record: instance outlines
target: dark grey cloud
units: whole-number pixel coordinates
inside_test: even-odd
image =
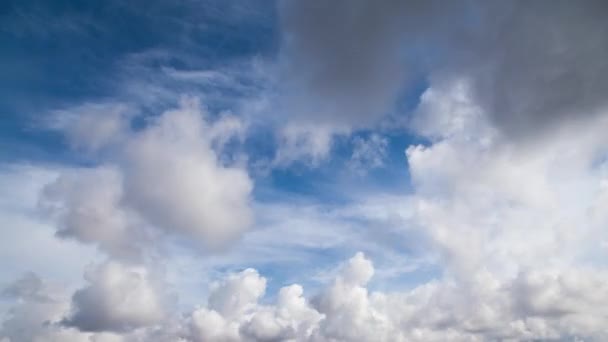
[[[383,115],[389,108],[403,82],[406,73],[401,46],[404,17],[407,12],[407,3],[400,1],[384,1],[380,3],[361,0],[353,1],[315,1],[290,1],[281,4],[282,45],[281,58],[281,78],[285,100],[283,104],[286,114],[295,116],[296,121],[317,122],[340,126],[360,126],[369,124]]]
[[[604,1],[484,1],[442,2],[394,1],[389,0],[380,2],[358,1],[305,1],[284,3],[280,12],[283,31],[282,70],[288,111],[297,119],[349,127],[361,127],[375,122],[390,110],[401,89],[408,86],[408,75],[426,73],[432,83],[448,78],[467,78],[476,100],[496,126],[510,138],[519,138],[534,134],[565,120],[572,120],[591,115],[607,103],[608,77],[608,20],[608,4]]]
[[[598,109],[607,104],[608,76],[608,2],[589,1],[555,1],[475,2],[473,10],[478,10],[478,25],[469,26],[469,32],[464,32],[448,46],[447,55],[459,60],[447,68],[458,77],[467,77],[470,81],[477,100],[498,127],[509,136],[516,138],[523,137],[545,130],[564,120],[574,120],[586,116],[595,115]]]

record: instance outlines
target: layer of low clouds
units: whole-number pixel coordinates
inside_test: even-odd
[[[199,308],[184,316],[181,322],[166,321],[164,325],[153,327],[155,309],[149,306],[155,301],[146,301],[145,305],[135,308],[128,303],[149,295],[148,290],[130,295],[120,292],[112,294],[128,301],[114,302],[106,313],[106,304],[101,304],[103,315],[110,313],[122,318],[119,324],[129,321],[139,323],[140,329],[125,335],[79,332],[61,325],[49,323],[36,330],[5,330],[5,335],[18,341],[28,337],[32,340],[70,338],[75,341],[102,340],[109,337],[118,341],[131,340],[164,341],[169,340],[198,341],[367,341],[371,339],[385,341],[420,341],[533,340],[567,339],[600,340],[606,338],[604,329],[606,312],[601,304],[608,300],[608,289],[605,284],[607,274],[580,269],[558,274],[548,270],[525,271],[505,283],[488,272],[482,272],[465,282],[455,279],[429,283],[406,292],[383,293],[368,290],[367,285],[374,274],[374,265],[363,253],[358,253],[341,266],[334,278],[319,294],[308,300],[303,296],[303,288],[297,284],[281,287],[273,304],[265,304],[260,301],[265,292],[267,280],[252,268],[229,275],[214,286],[209,296],[208,305]],[[34,324],[48,317],[51,308],[61,307],[61,301],[29,298],[14,308],[10,321],[11,326]],[[123,280],[139,282],[142,278],[120,276],[116,282],[109,283],[111,291],[120,291]],[[42,317],[31,316],[32,310],[41,313]],[[141,323],[149,323],[148,328],[141,328]],[[95,325],[108,320],[94,320]],[[77,292],[75,298],[86,292]]]

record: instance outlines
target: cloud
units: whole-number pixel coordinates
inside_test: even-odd
[[[217,155],[211,148],[213,129],[206,126],[198,101],[184,103],[180,109],[167,112],[145,130],[134,135],[126,146],[124,171],[125,201],[151,222],[166,230],[178,232],[202,242],[209,248],[219,248],[238,237],[251,224],[252,216],[249,207],[249,195],[252,189],[252,183],[245,170],[234,167],[225,167],[219,164]]]
[[[297,120],[309,123],[330,124],[338,128],[368,125],[381,117],[389,110],[404,79],[405,72],[399,34],[405,12],[401,2],[395,1],[379,4],[371,4],[364,1],[338,1],[327,3],[321,1],[297,2],[292,1],[281,4],[282,47],[283,71],[288,92],[289,114]]]
[[[165,341],[170,340],[179,341],[177,331],[171,324],[170,318],[163,321],[163,333],[153,328],[141,328],[131,332],[88,332],[65,326],[65,317],[73,311],[69,290],[62,284],[49,282],[40,278],[36,273],[26,273],[5,288],[4,293],[15,297],[15,301],[6,313],[0,326],[0,341],[17,342],[88,342]],[[145,308],[150,308],[149,298],[145,298],[145,303],[141,306],[125,308],[124,304],[131,304],[134,299],[144,299],[148,291],[142,283],[142,279],[132,272],[142,272],[142,268],[136,269],[130,268],[127,273],[115,273],[117,267],[106,264],[98,266],[97,270],[114,268],[112,275],[94,286],[92,282],[85,290],[88,296],[101,295],[97,300],[112,300],[112,303],[100,302],[98,307],[89,307],[90,313],[107,319],[118,316],[133,315]],[[137,285],[133,288],[119,289],[119,285],[126,285],[127,281],[131,285]],[[96,282],[102,280],[99,273],[89,280]],[[125,300],[116,302],[116,298],[121,296]],[[114,304],[119,306],[108,307],[108,304]],[[109,296],[108,292],[115,292]],[[107,286],[113,287],[111,291]],[[91,268],[91,272],[97,271]],[[105,286],[105,290],[100,289]],[[112,314],[108,316],[110,310]]]
[[[421,125],[420,132],[438,140],[430,146],[411,146],[407,153],[417,204],[413,222],[424,230],[441,254],[446,276],[443,286],[456,286],[476,300],[468,303],[469,307],[488,307],[486,316],[479,316],[463,309],[445,323],[495,338],[556,338],[602,336],[590,308],[586,306],[586,287],[596,281],[584,275],[596,272],[598,278],[605,277],[601,261],[607,254],[599,242],[607,238],[600,227],[608,218],[591,210],[604,202],[605,160],[607,141],[602,131],[607,127],[606,115],[592,116],[574,123],[563,120],[551,133],[540,135],[533,142],[504,140],[480,109],[466,82],[453,82],[432,87],[423,95],[419,115],[435,118],[429,126]],[[572,129],[588,132],[584,137],[571,135]],[[562,292],[571,285],[573,298]],[[448,289],[437,289],[437,295],[448,293]],[[588,279],[575,284],[569,279]],[[536,287],[541,282],[542,290]]]
[[[362,1],[333,1],[329,3],[321,1],[287,1],[280,4],[281,45],[279,59],[278,78],[282,88],[278,95],[278,111],[289,120],[279,131],[278,159],[284,163],[294,160],[310,158],[316,163],[327,158],[331,149],[333,135],[349,135],[352,130],[372,127],[391,110],[406,79],[405,60],[402,33],[408,10],[403,2],[391,1],[375,4]]]
[[[221,249],[239,237],[252,222],[249,197],[253,187],[252,182],[245,170],[236,166],[224,166],[219,156],[228,142],[242,134],[244,126],[236,117],[223,115],[212,123],[206,121],[206,115],[197,99],[185,99],[179,108],[170,110],[151,120],[141,130],[121,132],[120,143],[106,147],[111,151],[98,167],[67,172],[45,188],[42,205],[59,223],[59,235],[98,245],[112,256],[127,259],[141,258],[142,245],[149,245],[153,235],[158,235],[149,225],[166,233],[175,233],[179,236],[191,238],[202,247],[211,250]],[[107,118],[101,111],[94,117],[87,117],[86,121],[92,123],[97,119],[104,123]],[[125,122],[120,127],[129,127]]]
[[[61,315],[68,308],[68,303],[63,300],[61,291],[54,289],[33,273],[26,273],[5,288],[3,292],[16,298],[15,304],[7,313],[0,327],[0,341],[18,342],[27,341],[54,341],[85,342],[77,331],[71,330],[54,329],[54,323],[61,319]]]
[[[301,161],[307,162],[312,166],[318,166],[320,163],[328,158],[331,152],[333,135],[336,133],[332,128],[319,125],[308,125],[296,124],[294,125],[288,125],[281,129],[278,138],[278,148],[273,162],[273,166],[284,167],[296,162]]]
[[[469,239],[480,233],[489,235],[478,235],[480,244],[487,243],[486,239],[498,239],[490,249],[505,248],[504,252],[522,254],[503,261],[518,263],[525,263],[560,251],[562,258],[567,258],[566,245],[575,250],[583,247],[577,243],[593,243],[593,241],[579,239],[598,234],[596,223],[586,213],[585,207],[594,207],[596,202],[602,200],[601,185],[606,175],[602,160],[607,151],[605,135],[601,132],[606,126],[606,114],[577,125],[565,123],[549,135],[544,135],[533,143],[504,141],[492,127],[477,119],[478,107],[472,98],[455,106],[448,104],[458,99],[448,92],[435,97],[425,97],[429,102],[447,102],[447,104],[422,104],[421,108],[455,108],[442,114],[463,121],[462,127],[470,127],[455,134],[453,128],[446,128],[441,139],[430,146],[411,146],[407,152],[412,181],[416,188],[421,224],[437,235],[435,239],[456,248],[449,252],[484,253],[487,247],[470,248],[478,242]],[[520,250],[507,247],[521,239],[527,240]],[[588,133],[583,137],[570,135],[571,129],[582,129]],[[562,214],[546,220],[554,210],[559,210]],[[450,89],[459,94],[463,89],[458,84]],[[485,263],[499,256],[481,256]],[[467,242],[450,233],[459,231]],[[527,236],[527,229],[534,229],[534,237]],[[531,244],[538,244],[534,249],[527,249]],[[472,114],[466,114],[467,103]],[[572,233],[580,238],[567,238]],[[451,257],[447,262],[459,259]]]
[[[3,289],[2,294],[3,295],[10,298],[33,298],[38,297],[43,286],[42,280],[38,276],[38,275],[32,272],[28,272],[18,279]]]
[[[508,280],[490,270],[480,270],[465,279],[449,276],[406,290],[391,292],[371,291],[367,286],[375,271],[372,263],[364,254],[358,253],[341,266],[333,281],[308,301],[303,295],[303,288],[297,284],[282,287],[272,302],[262,301],[267,281],[252,269],[228,275],[213,287],[207,305],[185,315],[181,322],[148,320],[143,318],[156,318],[156,303],[141,269],[136,270],[108,264],[101,265],[89,279],[90,284],[74,294],[75,316],[85,305],[98,303],[90,308],[97,319],[93,321],[97,327],[103,321],[105,329],[122,331],[128,321],[141,328],[128,333],[83,333],[67,330],[59,325],[42,325],[45,334],[31,336],[75,336],[74,341],[86,341],[85,337],[101,340],[163,341],[168,340],[193,341],[367,341],[371,339],[386,341],[446,341],[564,339],[578,338],[596,340],[605,338],[606,313],[603,305],[608,299],[608,289],[605,285],[608,274],[585,268],[562,271],[535,269],[523,270]],[[19,319],[48,319],[46,310],[37,318],[30,311]],[[34,340],[20,337],[5,329],[1,331],[0,336],[18,336],[11,341]],[[9,320],[4,323],[14,327],[17,321]],[[154,322],[158,328],[140,326]],[[126,305],[134,302],[143,301],[140,305]],[[85,296],[94,301],[82,301]]]
[[[309,302],[301,297],[302,289],[298,284],[280,289],[275,305],[263,305],[252,300],[236,317],[233,310],[227,316],[208,308],[201,308],[193,313],[191,323],[193,340],[242,341],[272,341],[293,339],[299,341],[367,341],[371,339],[386,341],[465,341],[507,339],[514,340],[583,338],[592,340],[606,338],[602,326],[606,323],[603,306],[596,303],[608,300],[604,283],[608,274],[579,269],[566,271],[559,275],[547,270],[525,271],[506,281],[489,272],[483,270],[464,281],[449,277],[418,286],[410,290],[385,293],[371,291],[366,287],[374,272],[373,264],[363,254],[358,253],[342,266],[334,281]],[[250,292],[248,287],[231,286],[229,292],[235,299]],[[256,271],[248,270],[239,275],[228,278],[246,280],[248,274],[259,280]]]
[[[554,3],[544,2],[535,3],[517,2],[510,4],[489,4],[482,7],[482,23],[484,29],[472,34],[472,40],[476,45],[466,54],[473,57],[463,67],[464,76],[470,77],[477,101],[482,105],[496,125],[509,135],[517,137],[533,135],[565,120],[577,120],[581,117],[595,116],[607,103],[603,94],[608,87],[608,64],[603,57],[608,51],[608,43],[603,38],[608,32],[608,26],[602,15],[607,9],[606,4],[600,1],[577,3],[564,1]]]
[[[52,128],[64,132],[68,141],[73,148],[93,153],[105,148],[111,145],[119,143],[125,138],[129,130],[130,119],[133,115],[133,109],[126,105],[119,103],[86,103],[75,108],[53,111],[49,125]]]
[[[45,278],[49,277],[75,281],[81,278],[79,273],[83,266],[98,256],[94,250],[76,242],[56,238],[54,224],[39,214],[39,194],[46,185],[53,182],[64,169],[47,165],[36,165],[18,164],[0,167],[0,215],[4,227],[0,241],[0,268],[4,269],[0,277],[0,284],[12,281],[18,275],[29,272],[33,272]],[[60,264],[62,267],[53,267]]]
[[[386,151],[388,144],[388,139],[380,135],[374,133],[367,138],[356,137],[353,140],[353,150],[349,164],[350,168],[357,173],[364,174],[369,170],[381,167],[383,167],[386,156]]]
[[[58,223],[57,235],[66,238],[73,238],[85,243],[95,244],[109,254],[118,258],[133,260],[142,259],[142,244],[146,242],[145,232],[140,229],[137,217],[127,208],[122,203],[123,194],[122,183],[122,176],[117,168],[109,167],[98,167],[100,168],[67,170],[54,181],[45,187],[41,198],[40,207]]]
[[[75,327],[82,331],[98,332],[102,331],[119,332],[127,332],[134,329],[161,323],[165,315],[166,308],[160,293],[159,285],[154,283],[146,269],[139,267],[127,267],[115,262],[107,262],[94,269],[88,270],[84,276],[89,285],[75,292],[72,298],[72,314],[62,322],[68,326]]]
[[[555,2],[470,3],[448,6],[438,2],[410,2],[386,1],[381,4],[336,1],[329,4],[313,1],[304,3],[287,1],[280,8],[282,34],[281,57],[284,91],[285,112],[295,124],[312,123],[330,128],[330,134],[348,134],[354,129],[374,127],[391,111],[399,92],[418,81],[408,75],[422,75],[435,84],[448,80],[467,79],[476,103],[488,114],[488,118],[499,131],[511,139],[527,138],[551,129],[562,121],[575,121],[582,117],[595,116],[607,103],[603,95],[608,87],[608,64],[603,57],[608,53],[608,44],[603,38],[608,32],[608,25],[603,18],[606,7],[602,1],[576,2],[561,1]]]

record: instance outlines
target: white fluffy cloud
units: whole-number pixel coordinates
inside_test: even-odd
[[[154,233],[150,227],[191,239],[211,250],[222,248],[239,237],[252,221],[252,214],[249,205],[252,182],[245,170],[235,166],[224,166],[218,155],[230,139],[241,134],[244,128],[240,121],[234,117],[225,114],[213,123],[207,122],[207,115],[196,98],[185,98],[179,108],[168,111],[153,119],[141,130],[122,133],[120,143],[110,146],[114,156],[104,165],[94,168],[68,171],[46,188],[42,203],[44,208],[58,220],[60,236],[73,237],[83,242],[96,244],[113,256],[135,259],[141,252],[140,245],[148,243]],[[103,123],[108,119],[101,112],[95,117]],[[91,123],[94,119],[89,112],[85,117],[87,122]],[[89,125],[89,130],[94,130],[94,126]]]
[[[200,103],[195,100],[186,100],[179,109],[166,112],[143,131],[136,133],[126,146],[124,174],[125,201],[151,222],[166,230],[175,231],[202,242],[209,247],[222,247],[236,238],[251,224],[252,216],[249,207],[249,195],[252,189],[252,183],[245,170],[234,167],[225,167],[220,164],[211,144],[220,137],[223,141],[231,136],[232,131],[225,120],[220,120],[218,126],[208,126],[200,109]]]
[[[52,183],[44,189],[44,195],[40,204],[44,211],[54,218],[58,224],[57,236],[74,238],[82,242],[96,244],[103,250],[116,257],[134,260],[141,258],[140,244],[145,240],[142,231],[138,229],[138,223],[136,218],[128,209],[123,207],[122,202],[123,191],[121,174],[116,168],[108,167],[101,167],[92,169],[69,170],[65,171]]]
[[[167,309],[161,294],[161,284],[156,284],[147,270],[141,267],[130,267],[114,262],[108,262],[86,272],[85,276],[88,286],[75,292],[72,299],[72,312],[68,318],[64,320],[63,324],[77,328],[82,331],[90,331],[95,332],[104,331],[119,332],[130,331],[135,329],[160,323],[163,319]]]
[[[105,333],[82,333],[56,324],[40,325],[40,330],[30,330],[26,335],[14,327],[59,319],[67,312],[65,301],[59,309],[36,311],[41,314],[37,317],[30,311],[40,309],[40,301],[16,307],[0,334],[11,341],[42,340],[71,337],[73,341],[127,341],[286,341],[455,341],[579,339],[592,341],[605,339],[606,310],[604,305],[608,299],[607,274],[596,270],[574,269],[562,271],[540,269],[523,271],[507,281],[488,270],[482,270],[463,280],[450,276],[403,291],[382,293],[369,290],[366,286],[374,273],[374,266],[362,253],[358,253],[344,264],[332,283],[310,300],[304,299],[302,286],[295,284],[280,289],[274,302],[265,304],[262,300],[267,281],[252,269],[229,275],[213,287],[206,305],[185,316],[181,322],[159,321],[150,303],[156,303],[141,275],[110,271],[117,266],[102,265],[94,277],[107,276],[111,279],[93,283],[75,295],[75,305],[89,305],[77,299],[79,293],[104,292],[91,298],[104,301],[87,309],[106,318],[94,320],[95,324],[113,321],[112,317],[121,319],[105,327],[108,331],[123,326],[124,322],[134,319],[140,329],[125,334]],[[19,293],[32,294],[31,286],[18,286],[25,289]],[[160,324],[157,328],[145,328],[146,324]]]
[[[587,306],[587,299],[594,298],[599,302],[605,301],[600,279],[606,279],[601,260],[606,257],[606,250],[601,244],[607,237],[602,227],[608,222],[608,216],[596,211],[605,201],[607,139],[604,133],[608,123],[606,114],[576,123],[567,122],[553,132],[539,136],[535,141],[512,142],[504,140],[487,122],[467,90],[466,81],[453,84],[441,84],[427,91],[420,106],[421,113],[433,119],[420,126],[420,131],[436,140],[431,146],[411,146],[407,152],[413,182],[416,188],[416,211],[412,219],[428,236],[442,256],[442,262],[446,274],[433,295],[448,301],[445,313],[452,315],[446,323],[462,331],[477,332],[481,339],[495,338],[536,339],[581,337],[602,340],[605,336],[596,319],[605,315]],[[458,287],[458,296],[468,298],[461,305],[446,285]],[[583,136],[572,132],[587,132]]]
[[[282,288],[279,292],[276,305],[272,306],[261,305],[259,301],[264,293],[266,285],[266,279],[262,277],[253,269],[247,269],[240,273],[230,275],[222,282],[215,285],[210,294],[208,306],[197,310],[192,314],[190,321],[190,332],[193,341],[267,341],[304,340],[310,337],[316,324],[323,317],[311,307],[303,297],[302,286],[294,285]]]
[[[0,342],[84,342],[169,341],[180,341],[175,328],[169,324],[170,320],[163,320],[162,331],[153,327],[144,327],[128,332],[123,332],[127,322],[133,327],[150,324],[158,319],[158,308],[154,307],[154,301],[148,272],[140,268],[135,268],[109,263],[90,270],[89,286],[76,292],[80,298],[76,300],[76,307],[71,303],[69,291],[58,284],[51,284],[39,278],[36,274],[28,273],[7,286],[2,293],[3,297],[13,300],[14,304],[7,313],[0,328]],[[107,331],[101,332],[87,332],[66,325],[66,315],[76,314],[83,315],[75,322],[69,323],[90,324]],[[95,317],[95,321],[82,321]],[[117,329],[122,332],[108,332]]]

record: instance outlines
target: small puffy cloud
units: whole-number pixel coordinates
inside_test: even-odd
[[[216,311],[204,309],[199,309],[192,313],[192,316],[190,322],[190,335],[192,340],[197,342],[208,341],[235,342],[240,340],[238,329],[238,323],[228,321]]]
[[[146,269],[139,267],[130,267],[114,262],[108,262],[88,271],[85,276],[88,285],[74,293],[72,300],[72,312],[62,323],[68,326],[75,327],[82,331],[98,332],[102,331],[121,332],[127,332],[139,328],[161,323],[165,315],[165,304],[162,297],[160,285],[155,283]]]
[[[239,273],[228,276],[225,280],[213,286],[209,298],[208,304],[209,308],[218,312],[223,316],[230,318],[239,316],[256,304],[259,298],[263,297],[266,286],[266,279],[260,276],[256,270],[252,269],[247,269]]]
[[[295,162],[303,161],[312,166],[316,166],[328,158],[331,152],[333,135],[336,133],[332,128],[321,125],[305,125],[296,124],[294,125],[289,125],[281,129],[278,135],[277,151],[273,161],[273,165],[281,167],[287,166]],[[338,130],[341,134],[347,131],[342,132]]]
[[[54,121],[50,124],[55,128],[64,132],[69,142],[74,148],[90,152],[96,152],[100,150],[119,143],[124,139],[130,128],[131,109],[126,105],[118,103],[87,103],[68,110],[59,110],[54,112],[52,116]]]
[[[311,337],[317,323],[323,316],[312,308],[303,296],[302,286],[294,285],[282,288],[279,292],[276,305],[269,306],[258,303],[265,291],[266,279],[262,277],[254,269],[248,269],[236,274],[228,275],[224,280],[214,285],[210,294],[207,307],[198,309],[192,313],[190,320],[190,335],[193,341],[265,341],[306,340]]]
[[[370,260],[365,257],[363,253],[359,252],[354,256],[350,259],[341,272],[339,279],[345,283],[356,286],[365,286],[372,277],[374,273],[374,269],[373,265]]]
[[[374,133],[367,138],[355,137],[353,141],[353,151],[349,163],[349,167],[357,173],[364,174],[368,170],[381,167],[383,167],[386,156],[386,150],[388,146],[388,139],[378,134]]]

